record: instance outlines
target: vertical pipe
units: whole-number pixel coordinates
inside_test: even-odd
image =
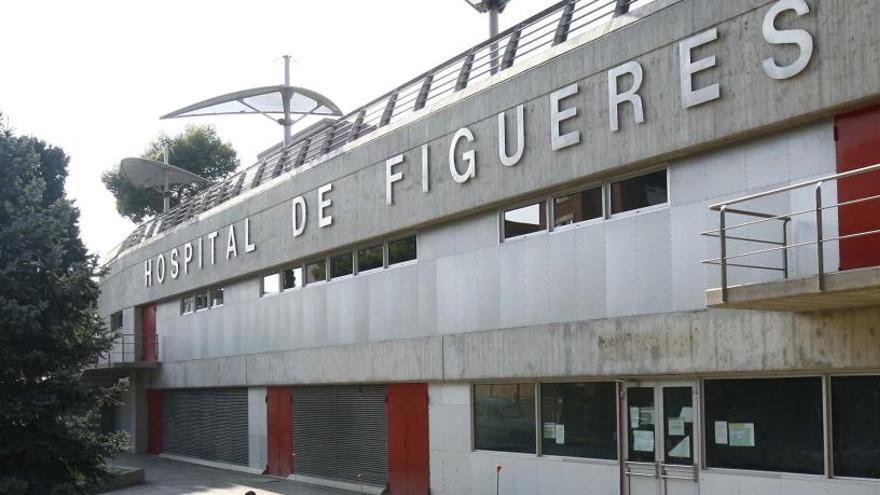
[[[292,94],[288,92],[287,87],[290,86],[290,55],[284,55],[284,79],[285,91],[282,92],[283,105],[284,109],[284,150],[290,145],[291,137],[291,132],[290,101]]]
[[[824,274],[824,253],[823,230],[822,190],[822,181],[817,183],[815,190],[816,213],[817,257],[818,269],[817,276],[818,290],[823,291],[825,287]]]
[[[170,208],[169,181],[168,176],[168,172],[166,169],[163,173],[164,177],[163,200],[163,213],[167,213]],[[169,164],[169,148],[167,144],[163,147],[163,158],[165,165]]]
[[[787,246],[788,238],[787,229],[790,219],[783,219],[782,228],[782,240],[783,244],[782,255],[782,266],[785,280],[789,278],[788,248]]]
[[[719,223],[720,255],[721,277],[722,303],[727,303],[727,268],[726,245],[726,217],[725,219],[727,205],[723,205],[720,210]]]
[[[498,6],[496,3],[489,11],[489,33],[490,39],[496,37],[498,34]],[[491,70],[491,74],[495,74],[497,72],[498,64],[498,43],[493,41],[490,48],[491,52],[491,60],[490,64]]]

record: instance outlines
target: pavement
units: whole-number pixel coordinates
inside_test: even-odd
[[[115,495],[126,495],[157,494],[165,495],[190,494],[243,495],[252,490],[257,495],[351,495],[352,492],[320,487],[298,483],[284,479],[241,472],[208,467],[146,455],[123,454],[112,460],[111,465],[144,468],[147,483],[109,492]]]

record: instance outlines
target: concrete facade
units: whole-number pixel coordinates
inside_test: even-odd
[[[125,331],[140,332],[138,306],[156,304],[160,368],[139,383],[126,408],[146,408],[145,389],[248,387],[249,470],[267,466],[266,386],[428,382],[430,485],[432,494],[490,493],[495,486],[495,465],[503,465],[503,494],[618,493],[625,484],[622,462],[474,450],[473,383],[613,381],[623,384],[660,381],[688,381],[699,391],[704,379],[724,377],[822,376],[880,373],[880,306],[809,313],[707,309],[705,290],[719,286],[718,269],[699,262],[718,255],[718,240],[699,234],[717,227],[717,215],[708,208],[719,201],[835,174],[835,114],[880,100],[880,10],[871,0],[806,0],[808,15],[782,14],[776,24],[779,29],[805,28],[815,42],[812,58],[802,73],[782,81],[767,76],[761,62],[771,56],[780,66],[792,63],[799,53],[796,47],[770,45],[760,31],[769,9],[791,3],[778,0],[656,0],[589,33],[560,44],[535,59],[414,114],[411,119],[386,127],[118,255],[102,282],[101,312],[124,311]],[[668,200],[664,204],[503,240],[503,209],[595,185],[599,186],[655,169],[667,172]],[[326,256],[409,234],[417,236],[418,260],[274,294],[261,294],[262,276]],[[665,491],[669,494],[880,493],[876,481],[704,468],[697,445],[697,492]],[[679,43],[715,29],[719,38],[693,51],[695,59],[716,55],[718,65],[693,77],[698,89],[719,83],[720,98],[686,109],[681,88]],[[632,104],[620,104],[620,129],[609,130],[608,70],[635,61],[643,68],[644,123],[637,123]],[[517,105],[523,105],[525,150],[518,164],[504,167],[498,152],[498,113],[514,126]],[[577,108],[577,116],[562,121],[560,133],[579,132],[579,143],[553,150],[553,93],[573,85],[578,89],[559,108]],[[181,315],[180,297],[209,287],[224,287],[223,306]],[[187,244],[202,246],[200,259],[160,282],[155,271],[160,256],[180,255]],[[452,179],[448,157],[455,132],[466,127],[476,138],[453,149],[453,166],[462,171],[468,150],[474,150],[477,175],[461,184]],[[814,197],[798,190],[759,203],[760,208],[776,213],[810,209]],[[807,248],[787,253],[791,277],[814,275],[817,256]],[[796,217],[788,227],[793,245],[816,238],[815,223]],[[402,153],[402,179],[393,185],[393,201],[387,205],[386,161]],[[303,196],[309,216],[302,235],[294,236],[291,199]],[[145,450],[144,414],[127,412],[119,424],[139,431],[134,449]],[[330,183],[332,225],[319,227],[319,188]],[[780,278],[751,271],[732,271],[730,284],[751,284]],[[840,265],[836,243],[826,245],[825,267],[833,272]],[[216,263],[210,263],[203,245],[217,231]],[[423,190],[422,148],[428,148],[429,192]],[[236,228],[236,256],[226,255],[229,226]],[[837,233],[837,216],[828,212],[824,228],[829,238]],[[769,224],[758,224],[748,233],[775,235]],[[756,258],[765,265],[779,261],[776,253]],[[837,201],[830,188],[825,200]]]

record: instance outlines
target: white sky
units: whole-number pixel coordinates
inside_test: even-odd
[[[157,0],[134,2],[127,1],[11,0],[0,4],[0,110],[17,133],[34,135],[65,150],[71,157],[67,191],[80,208],[82,237],[92,253],[105,254],[135,227],[116,213],[114,199],[100,181],[101,173],[117,164],[122,157],[139,155],[160,130],[172,135],[191,123],[211,123],[237,150],[243,167],[253,164],[257,153],[281,140],[281,128],[261,116],[227,116],[159,121],[158,116],[194,102],[231,91],[283,82],[282,54],[293,55],[292,84],[323,92],[346,113],[488,37],[488,17],[476,13],[462,0],[295,0],[277,1]],[[502,30],[552,4],[556,0],[513,0],[499,19]]]

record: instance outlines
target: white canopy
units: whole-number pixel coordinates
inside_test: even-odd
[[[141,158],[126,158],[121,161],[120,168],[121,173],[137,188],[158,187],[161,191],[166,185],[210,182],[206,179],[183,169],[157,161]]]

